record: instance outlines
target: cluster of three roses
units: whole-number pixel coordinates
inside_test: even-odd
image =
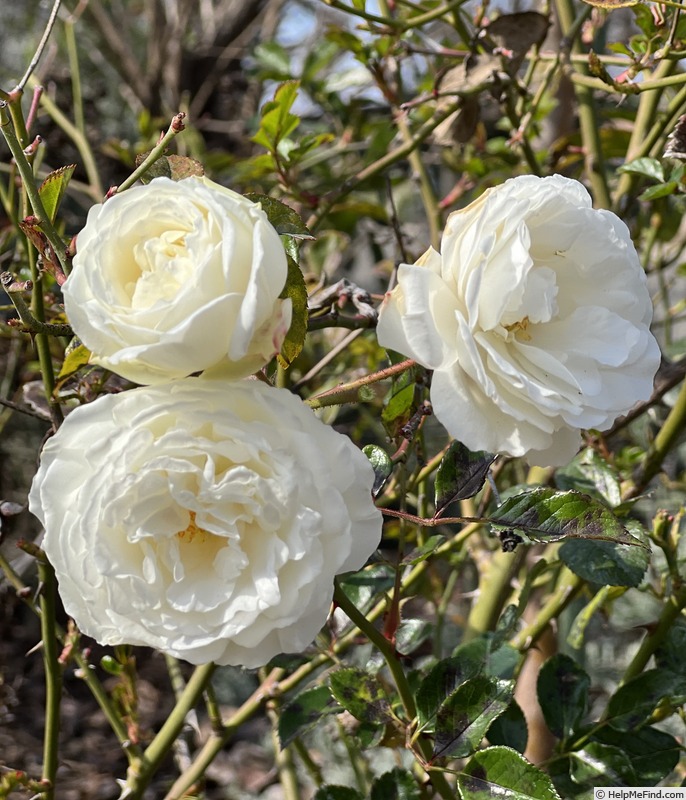
[[[288,271],[281,241],[259,206],[201,177],[176,183],[160,178],[91,209],[64,292],[68,319],[97,362],[144,387],[103,397],[74,411],[45,447],[29,503],[46,528],[44,547],[56,571],[64,605],[83,631],[103,643],[146,644],[190,661],[261,666],[278,653],[299,651],[310,643],[327,618],[334,575],[361,568],[379,543],[382,517],[371,500],[372,468],[352,442],[320,422],[297,397],[246,377],[263,367],[279,350],[290,323],[290,302],[279,298]],[[605,428],[636,401],[649,397],[660,351],[649,330],[652,311],[644,276],[625,225],[611,213],[593,211],[587,193],[579,183],[555,176],[543,180],[527,176],[508,181],[448,219],[440,254],[430,248],[416,264],[399,267],[398,285],[381,306],[378,341],[434,370],[431,394],[435,412],[451,434],[472,448],[526,455],[537,463],[561,464],[576,452],[580,428]]]

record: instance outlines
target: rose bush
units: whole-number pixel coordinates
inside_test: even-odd
[[[63,287],[66,313],[77,336],[93,352],[93,361],[137,383],[151,384],[205,370],[221,363],[227,377],[244,377],[263,367],[280,349],[291,321],[291,301],[278,299],[287,278],[287,258],[280,238],[259,205],[205,178],[193,177],[178,182],[158,177],[146,185],[133,187],[90,209],[84,229],[79,234],[72,272]]]
[[[361,568],[380,542],[381,516],[370,498],[374,472],[366,458],[348,439],[325,425],[293,394],[251,380],[238,382],[190,378],[102,397],[73,411],[55,436],[47,442],[30,494],[30,508],[47,529],[43,546],[54,567],[65,608],[84,632],[104,644],[126,643],[150,646],[196,664],[210,661],[256,668],[278,653],[300,651],[311,642],[328,617],[335,574]]]
[[[378,338],[382,345],[406,355],[434,371],[430,393],[435,414],[451,435],[472,449],[526,456],[533,464],[558,465],[567,462],[579,448],[579,429],[605,429],[636,402],[649,398],[660,358],[659,347],[649,330],[653,310],[643,271],[625,224],[611,212],[592,209],[591,197],[580,183],[560,176],[545,177],[521,176],[489,190],[468,207],[450,214],[443,234],[440,253],[431,248],[414,264],[399,266],[397,286],[386,296],[379,315]]]

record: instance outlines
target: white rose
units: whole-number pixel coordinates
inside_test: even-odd
[[[348,439],[324,424],[294,394],[250,380],[238,382],[200,378],[190,378],[102,397],[73,411],[46,445],[30,494],[30,508],[47,529],[43,546],[54,567],[65,608],[84,632],[104,644],[124,643],[150,646],[196,664],[210,661],[256,668],[281,652],[297,652],[310,644],[328,617],[336,574],[361,568],[380,542],[381,516],[370,498],[374,472],[364,455]]]
[[[611,212],[592,209],[591,198],[580,183],[560,176],[544,178],[523,175],[485,192],[477,201],[449,216],[439,253],[430,248],[414,265],[400,265],[397,286],[386,296],[379,315],[378,338],[382,345],[406,355],[434,371],[430,393],[435,415],[451,435],[472,449],[526,456],[534,464],[557,465],[567,462],[579,448],[579,429],[605,429],[636,402],[649,398],[661,355],[650,329],[652,307],[643,271],[625,224]]]
[[[291,321],[291,301],[278,299],[287,278],[287,261],[281,240],[259,205],[203,177],[193,177],[177,182],[162,177],[142,186],[136,186],[90,209],[84,229],[79,234],[72,272],[63,287],[66,314],[76,334],[94,355],[93,361],[137,383],[150,384],[188,375],[221,364],[228,377],[245,377],[262,367],[279,351]]]

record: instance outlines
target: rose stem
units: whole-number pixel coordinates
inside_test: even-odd
[[[585,86],[575,83],[574,88],[578,104],[579,123],[585,156],[586,171],[590,182],[595,203],[604,208],[611,208],[611,201],[605,175],[602,145],[600,138],[600,127],[598,123],[592,90]],[[563,35],[567,39],[572,32],[576,33],[579,29],[579,23],[575,20],[576,10],[573,0],[556,0],[556,8]],[[570,44],[572,53],[581,53],[581,47],[575,35]],[[587,17],[593,9],[587,5],[581,13],[582,17]],[[588,69],[584,66],[579,66],[579,72],[585,74]]]
[[[185,117],[185,112],[178,112],[173,118],[166,133],[160,139],[158,143],[150,152],[143,162],[136,168],[132,174],[115,189],[115,193],[120,193],[131,186],[143,175],[144,175],[155,162],[164,155],[167,146],[184,128],[183,121]]]

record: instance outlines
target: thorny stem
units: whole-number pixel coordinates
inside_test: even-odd
[[[11,273],[5,272],[0,275],[0,282],[12,302],[26,332],[37,334],[43,334],[55,336],[73,336],[73,332],[69,324],[54,324],[42,322],[34,317],[23,298],[22,293],[33,289],[33,284],[30,280],[22,284],[16,283]]]
[[[65,274],[69,274],[69,267],[66,256],[65,246],[50,219],[44,207],[39,193],[37,189],[33,172],[20,143],[10,122],[10,118],[7,113],[8,102],[0,99],[0,127],[22,179],[23,186],[34,214],[38,218],[39,224],[54,252]]]
[[[399,374],[414,366],[415,362],[409,359],[346,384],[342,384],[304,401],[313,409],[316,409],[338,404],[357,401],[359,389],[367,385],[382,381]]]
[[[184,130],[184,126],[185,112],[178,112],[173,118],[166,133],[160,139],[157,145],[153,148],[145,159],[134,171],[131,175],[116,188],[116,193],[120,193],[134,184],[140,177],[144,175],[155,162],[164,155],[168,145],[178,134]]]

